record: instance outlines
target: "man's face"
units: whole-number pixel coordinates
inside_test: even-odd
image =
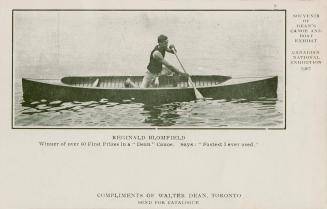
[[[167,48],[168,46],[168,38],[167,40],[160,42],[159,43],[159,47],[163,48]]]

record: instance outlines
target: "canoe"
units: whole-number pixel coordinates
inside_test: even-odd
[[[155,88],[127,88],[125,83],[128,78],[137,86],[140,86],[143,76],[101,76],[79,77],[74,77],[65,77],[61,79],[38,79],[22,78],[23,96],[25,101],[32,101],[44,99],[51,101],[55,100],[68,101],[97,101],[104,98],[114,102],[118,102],[131,101],[145,103],[167,103],[179,101],[190,101],[195,100],[194,89],[188,85],[187,79],[181,77],[176,80],[169,76],[161,76],[159,80],[159,87]],[[277,97],[278,76],[262,77],[251,77],[233,78],[228,76],[212,75],[198,75],[191,77],[197,89],[201,92],[204,97],[214,99],[225,99],[229,100],[235,98],[240,98],[253,99],[261,97],[267,97],[272,98]]]

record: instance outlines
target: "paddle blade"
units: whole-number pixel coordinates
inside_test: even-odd
[[[188,85],[193,87],[195,95],[196,100],[205,100],[205,99],[201,93],[199,92],[195,86],[195,85],[192,80],[191,77],[188,77]]]
[[[198,100],[205,100],[205,99],[201,93],[194,87],[195,98]]]

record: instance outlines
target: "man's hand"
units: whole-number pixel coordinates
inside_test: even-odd
[[[170,46],[169,44],[169,49],[170,49],[173,54],[175,49],[176,53],[177,51],[174,45],[172,43]]]
[[[179,72],[180,76],[185,77],[183,78],[188,78],[189,76],[189,74],[187,73]]]

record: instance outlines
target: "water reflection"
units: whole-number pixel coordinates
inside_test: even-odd
[[[198,102],[193,101],[189,102],[177,102],[168,104],[156,105],[145,105],[141,103],[135,103],[131,101],[120,103],[111,102],[106,99],[95,101],[82,102],[78,101],[66,102],[57,100],[53,101],[42,100],[26,102],[26,101],[21,102],[21,108],[16,111],[16,117],[15,124],[23,126],[35,125],[38,126],[52,126],[107,127],[146,127],[150,126],[185,127],[273,127],[282,125],[283,121],[283,109],[282,102],[275,98],[260,98],[255,100],[239,99],[235,100],[209,100]]]
[[[66,110],[69,110],[74,112],[78,112],[86,108],[93,108],[102,105],[106,107],[112,107],[118,104],[119,103],[108,102],[108,100],[107,99],[103,99],[99,101],[78,102],[80,101],[66,102],[64,102],[59,100],[51,101],[44,100],[29,102],[23,101],[21,104],[23,108],[24,109],[20,112],[23,114],[33,115],[33,114],[45,112],[62,112]]]
[[[144,122],[152,125],[153,126],[170,126],[174,125],[180,116],[178,112],[178,110],[182,107],[181,103],[170,103],[172,104],[167,104],[156,106],[146,105],[144,106],[144,110],[147,114],[148,115],[145,120]]]

